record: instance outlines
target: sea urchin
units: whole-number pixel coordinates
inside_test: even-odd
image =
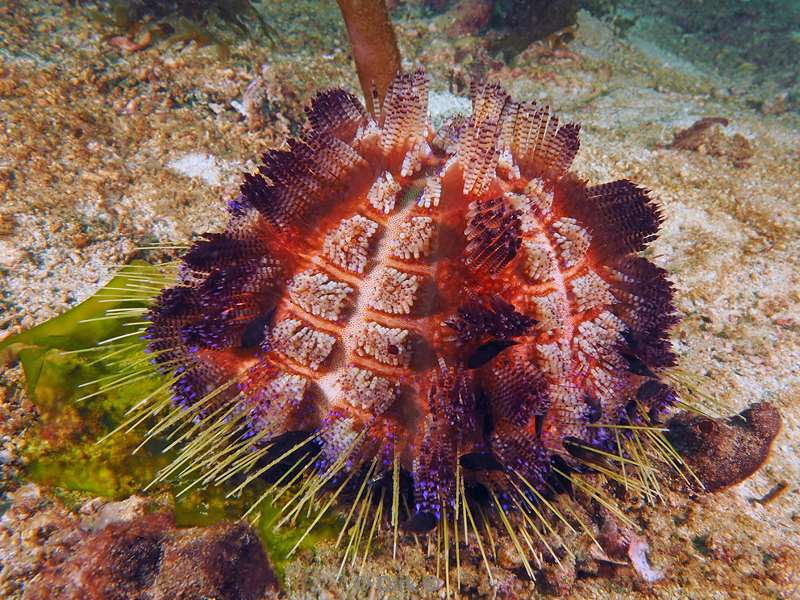
[[[675,361],[667,335],[676,317],[666,272],[638,254],[656,237],[662,217],[645,190],[626,180],[590,187],[568,170],[579,148],[579,125],[561,123],[546,107],[514,102],[498,84],[473,86],[471,116],[455,118],[434,132],[429,121],[426,76],[420,71],[396,77],[375,120],[349,92],[337,90],[320,93],[307,110],[310,128],[287,149],[267,152],[257,173],[246,176],[239,195],[229,203],[230,220],[225,232],[207,234],[182,257],[177,284],[161,292],[149,313],[148,350],[166,378],[175,410],[155,430],[183,422],[186,451],[160,477],[200,471],[199,484],[239,478],[238,490],[257,478],[271,481],[268,491],[288,490],[284,521],[316,503],[319,516],[338,499],[349,498],[347,555],[372,536],[383,515],[392,523],[396,548],[399,530],[421,534],[434,529],[443,549],[474,533],[486,561],[479,532],[494,526],[508,535],[524,557],[547,547],[551,518],[569,523],[551,501],[557,493],[578,486],[605,505],[599,491],[575,475],[589,469],[647,491],[652,471],[634,475],[645,454],[638,433],[675,467],[681,460],[655,426],[677,398],[658,375]]]

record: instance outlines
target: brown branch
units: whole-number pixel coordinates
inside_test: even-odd
[[[373,82],[377,90],[379,103],[383,100],[389,85],[401,68],[401,60],[396,38],[384,0],[337,0],[346,24],[358,75],[368,110],[374,115],[379,108],[373,105],[372,90]]]

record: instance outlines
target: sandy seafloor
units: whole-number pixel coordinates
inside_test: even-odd
[[[610,25],[582,11],[575,41],[560,55],[530,49],[511,66],[487,58],[475,36],[458,39],[445,34],[452,15],[430,18],[401,17],[396,23],[405,65],[427,68],[439,110],[457,102],[448,92],[464,95],[466,78],[476,64],[518,98],[549,103],[562,117],[582,122],[582,147],[573,168],[595,183],[627,177],[651,189],[663,208],[666,223],[651,255],[672,274],[682,321],[673,334],[682,369],[729,414],[754,402],[771,401],[780,408],[785,422],[768,464],[748,481],[720,494],[691,497],[668,490],[664,505],[626,507],[650,543],[650,561],[665,574],[654,587],[637,580],[631,571],[616,576],[578,579],[569,598],[800,598],[800,185],[800,116],[794,107],[775,109],[774,91],[764,88],[760,107],[752,101],[760,92],[667,52],[641,30],[618,35]],[[44,2],[13,2],[0,9],[0,315],[0,338],[49,319],[93,294],[142,243],[181,241],[224,223],[224,200],[235,193],[240,176],[266,148],[278,145],[302,122],[302,105],[319,87],[358,87],[334,3],[298,2],[271,4],[264,11],[284,33],[284,41],[275,49],[250,39],[232,45],[232,58],[220,61],[214,49],[158,45],[131,55],[109,46],[81,8]],[[702,117],[726,117],[730,122],[724,133],[745,135],[755,153],[746,167],[736,166],[729,157],[667,148],[674,134]],[[300,556],[287,571],[286,592],[291,597],[344,597],[348,578],[336,583],[333,552],[324,546]],[[29,403],[4,397],[0,429],[3,476],[0,492],[19,486],[16,450],[36,413]],[[371,575],[402,573],[419,583],[426,561],[418,551],[401,552],[401,565],[393,565],[386,547],[379,543],[365,570]],[[261,73],[270,99],[263,129],[251,129],[234,106],[256,75]],[[507,576],[504,590],[523,598],[535,594],[533,584]],[[782,481],[788,491],[767,505],[752,503]],[[14,367],[1,375],[5,386],[21,377]]]

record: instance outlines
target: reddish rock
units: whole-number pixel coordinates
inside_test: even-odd
[[[576,580],[576,561],[573,555],[564,554],[557,563],[553,560],[547,560],[547,558],[541,573],[541,586],[547,594],[558,597],[564,597],[569,595],[573,588]]]
[[[764,464],[768,457],[771,446],[781,427],[781,415],[775,407],[767,403],[759,403],[727,421],[720,421],[703,416],[684,413],[677,416],[669,421],[667,434],[670,441],[704,485],[706,491],[715,492],[736,484],[749,477]]]
[[[267,590],[277,590],[278,583],[255,531],[244,523],[234,523],[222,523],[203,529],[177,530],[171,540],[165,545],[159,572],[154,584],[152,595],[153,600],[187,600],[204,597],[212,597],[218,600],[260,600]]]
[[[68,558],[45,568],[38,577],[29,584],[23,596],[24,600],[42,600],[56,598],[63,600],[197,600],[210,597],[219,600],[261,600],[268,592],[277,590],[277,581],[255,531],[244,523],[222,523],[206,528],[176,529],[172,515],[165,513],[154,513],[129,521],[113,522],[97,533],[86,535],[83,541]]]
[[[800,548],[788,544],[784,544],[770,549],[766,556],[767,572],[767,576],[785,589],[783,590],[794,592],[800,592]],[[790,594],[786,597],[793,597]]]
[[[740,134],[728,136],[722,131],[722,127],[727,127],[730,121],[721,117],[709,117],[698,120],[690,127],[675,133],[671,148],[694,151],[711,156],[728,158],[736,168],[745,168],[749,166],[749,160],[755,155],[749,140]]]
[[[493,6],[491,0],[461,0],[451,11],[455,18],[449,30],[450,35],[475,35],[487,27],[491,18]]]
[[[120,522],[111,524],[97,534],[87,536],[72,555],[61,562],[44,569],[39,577],[31,582],[23,596],[26,600],[45,600],[51,598],[66,600],[124,600],[130,598],[144,598],[143,592],[152,585],[160,563],[162,542],[166,531],[174,527],[172,519],[163,514],[153,514],[130,523]]]

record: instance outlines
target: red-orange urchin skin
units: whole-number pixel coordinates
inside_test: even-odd
[[[268,151],[258,174],[247,175],[239,196],[230,203],[231,220],[225,233],[207,235],[185,256],[181,285],[164,292],[153,311],[149,339],[164,370],[176,373],[175,402],[190,405],[220,385],[235,382],[208,405],[238,401],[249,411],[249,427],[260,442],[291,431],[317,431],[324,465],[344,457],[348,469],[358,469],[378,458],[377,474],[391,470],[393,455],[413,478],[417,509],[429,527],[455,495],[456,464],[463,464],[468,485],[482,484],[499,493],[497,471],[518,472],[535,486],[543,485],[557,456],[564,469],[575,463],[563,444],[572,437],[602,447],[608,432],[597,424],[629,424],[643,411],[658,412],[675,398],[657,379],[658,370],[674,362],[666,332],[675,321],[671,287],[662,270],[637,255],[656,235],[662,217],[644,190],[625,180],[590,188],[568,170],[579,148],[577,124],[561,125],[548,109],[513,101],[498,84],[474,88],[472,116],[454,120],[436,133],[427,119],[427,79],[419,72],[398,77],[390,88],[377,123],[372,121],[355,98],[342,90],[318,94],[308,110],[310,129],[286,151]]]

